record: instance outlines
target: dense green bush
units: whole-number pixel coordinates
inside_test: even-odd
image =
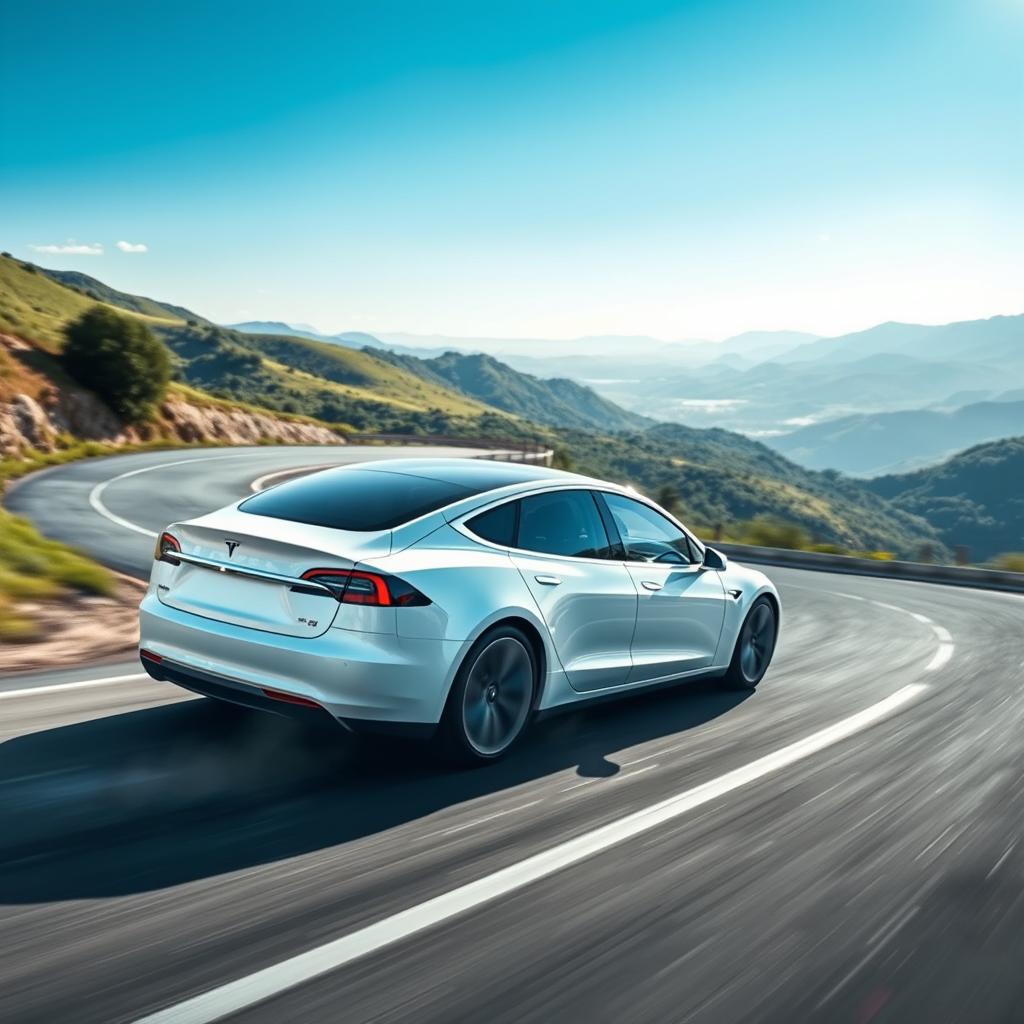
[[[136,423],[148,419],[165,394],[171,375],[171,361],[167,349],[140,320],[119,314],[106,307],[98,305],[89,309],[65,328],[66,341],[62,358],[64,367],[75,380],[93,391],[127,423]]]

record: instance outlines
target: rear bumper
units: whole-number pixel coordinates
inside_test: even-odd
[[[149,593],[140,605],[140,647],[162,658],[160,665],[143,659],[143,665],[154,678],[163,678],[201,694],[281,714],[307,713],[315,718],[324,713],[353,728],[411,724],[432,727],[440,720],[448,690],[465,645],[459,642],[402,638],[394,634],[366,633],[334,628],[315,638],[292,638],[208,619],[165,606]],[[305,698],[324,710],[287,704],[264,695],[264,689]]]

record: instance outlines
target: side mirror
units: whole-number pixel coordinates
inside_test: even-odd
[[[702,566],[706,569],[718,571],[726,570],[727,566],[727,558],[724,554],[709,546],[705,548]]]

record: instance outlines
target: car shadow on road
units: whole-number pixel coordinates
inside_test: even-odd
[[[422,744],[379,739],[356,740],[334,726],[316,730],[280,717],[228,706],[205,698],[160,706],[45,730],[8,740],[0,748],[0,903],[19,904],[116,896],[159,889],[341,845],[415,821],[438,811],[574,768],[581,778],[604,778],[619,772],[616,752],[651,740],[682,734],[733,710],[747,694],[723,691],[712,681],[700,682],[565,713],[537,722],[523,742],[503,762],[473,770],[454,770],[436,761]]]

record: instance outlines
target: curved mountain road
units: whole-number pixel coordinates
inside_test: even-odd
[[[225,708],[138,676],[135,663],[5,681],[0,689],[0,949],[0,1019],[14,1021],[288,1021],[1007,1021],[1019,1019],[1024,951],[1024,695],[1024,598],[1012,595],[781,569],[769,570],[783,594],[785,626],[774,665],[756,694],[744,697],[700,683],[545,720],[507,761],[480,771],[453,773],[424,762],[418,748],[377,742],[357,747],[339,732],[309,734],[282,719]],[[150,453],[77,463],[29,479],[10,495],[9,507],[122,570],[147,572],[155,532],[168,522],[228,502],[260,476],[283,468],[400,454],[399,449],[264,449]]]

